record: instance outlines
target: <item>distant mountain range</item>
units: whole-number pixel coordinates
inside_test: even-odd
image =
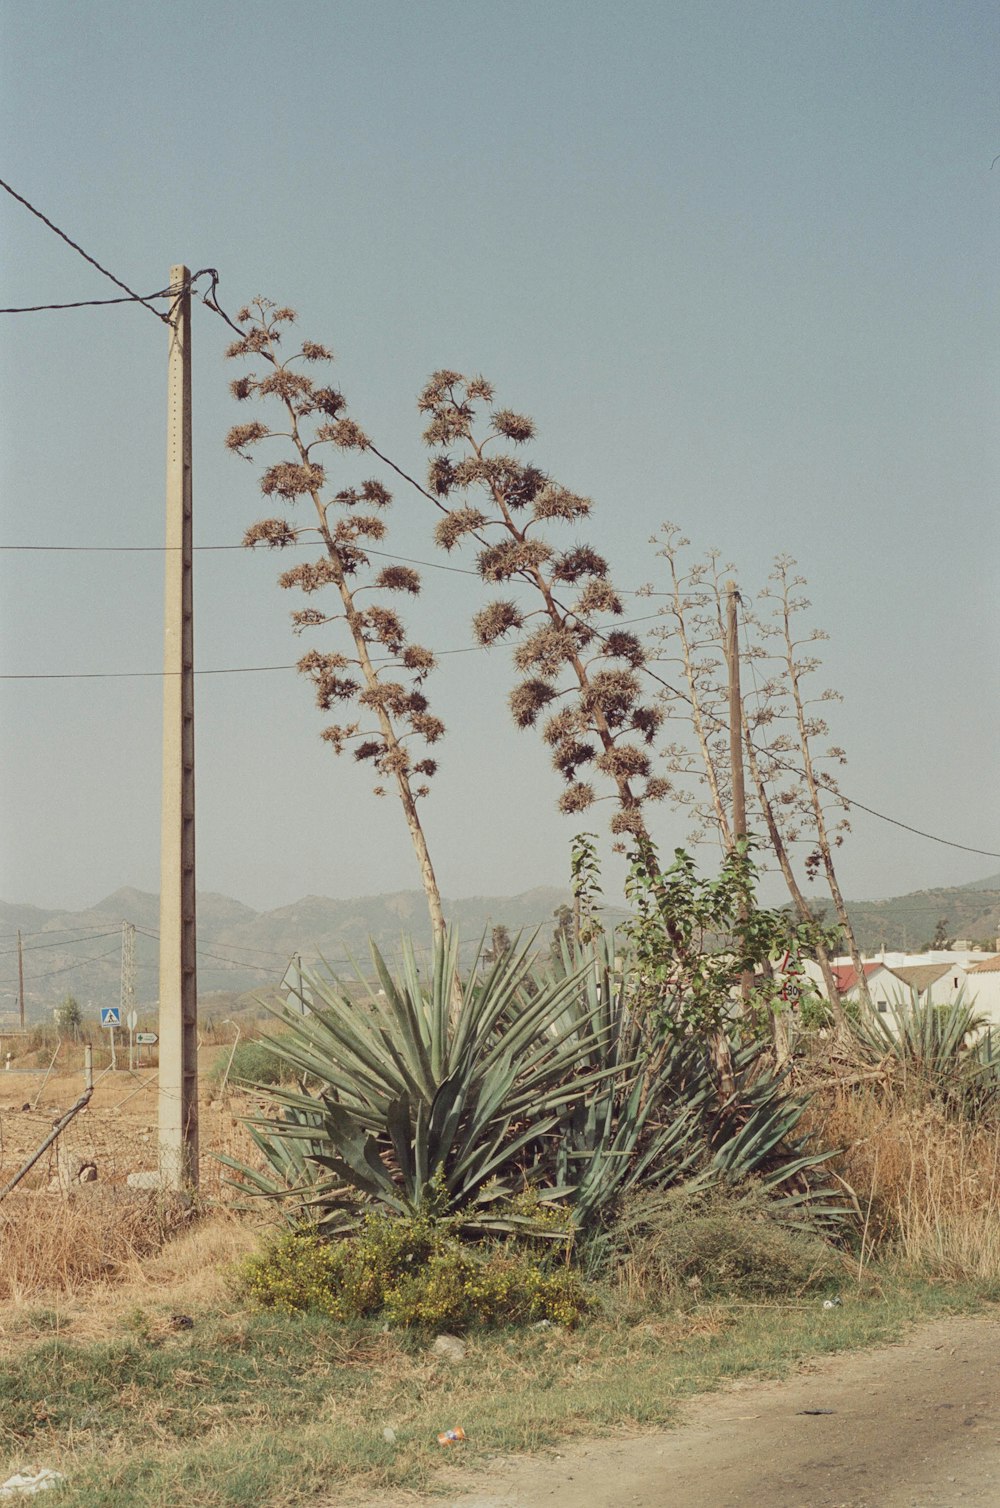
[[[198,895],[199,993],[236,995],[276,988],[296,953],[307,968],[321,958],[337,969],[351,975],[351,956],[367,965],[369,937],[391,958],[396,958],[404,933],[424,942],[430,934],[422,892],[404,891],[343,901],[310,895],[286,907],[260,913],[231,898],[209,892]],[[124,887],[86,911],[70,912],[0,902],[0,1030],[17,1010],[17,929],[23,936],[26,1014],[29,1021],[45,1018],[68,993],[75,996],[88,1015],[120,999],[121,921],[136,925],[137,1004],[152,1006],[157,993],[159,903],[156,895]],[[1000,874],[970,885],[920,891],[888,900],[848,903],[863,952],[881,948],[915,950],[930,944],[940,921],[947,936],[995,944],[1000,932]],[[546,941],[552,930],[554,910],[569,900],[567,891],[541,886],[514,896],[478,897],[446,902],[446,912],[470,950],[492,925],[503,924],[512,932],[541,928]],[[609,911],[614,921],[625,913]]]
[[[285,907],[261,913],[231,898],[212,893],[198,893],[198,983],[200,996],[223,991],[234,994],[276,987],[296,954],[307,968],[322,959],[338,970],[353,975],[352,957],[367,966],[369,938],[392,960],[398,956],[404,934],[423,942],[430,934],[423,892],[407,891],[343,901],[311,895]],[[89,1014],[120,999],[122,920],[135,924],[136,994],[138,1006],[155,1002],[157,996],[159,896],[124,887],[86,911],[68,912],[0,902],[0,1027],[17,1009],[17,930],[22,932],[27,1020],[44,1018],[70,993]],[[540,887],[512,897],[478,897],[446,902],[446,913],[469,951],[493,925],[505,924],[512,933],[541,928],[548,939],[555,909],[569,900],[568,893],[553,887]]]

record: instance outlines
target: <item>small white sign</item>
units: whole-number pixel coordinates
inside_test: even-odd
[[[155,1045],[158,1041],[158,1034],[150,1032],[141,1032],[136,1034],[135,1040],[138,1045],[145,1045],[150,1046]]]
[[[108,1006],[100,1008],[101,1026],[105,1028],[121,1027],[121,1011],[119,1006]]]
[[[134,1032],[137,1025],[138,1016],[136,1010],[130,1010],[125,1021],[130,1032]]]

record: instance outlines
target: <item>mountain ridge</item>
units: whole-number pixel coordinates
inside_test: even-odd
[[[429,941],[429,925],[422,891],[404,890],[347,898],[309,896],[261,913],[233,898],[212,891],[198,892],[198,994],[263,990],[278,985],[292,957],[299,955],[307,967],[322,960],[353,973],[351,958],[368,961],[370,937],[391,962],[398,956],[401,936],[410,932],[418,943]],[[16,933],[23,933],[26,1005],[29,1020],[43,1018],[70,992],[90,1009],[117,1002],[120,994],[120,949],[114,940],[124,919],[136,924],[137,999],[140,1005],[155,1003],[157,989],[159,900],[156,894],[124,885],[82,912],[0,901],[0,952],[6,956],[8,971],[0,977],[0,1021],[9,1026],[17,1004]],[[862,951],[872,953],[882,946],[913,951],[929,944],[940,922],[948,937],[981,940],[994,947],[1000,935],[1000,874],[972,885],[930,888],[883,900],[847,903]],[[511,933],[540,929],[544,939],[552,929],[554,911],[571,900],[568,890],[553,886],[537,886],[513,896],[478,896],[445,900],[445,912],[459,931],[464,949],[472,949],[492,925],[505,925]],[[608,919],[617,922],[626,913],[607,906]]]

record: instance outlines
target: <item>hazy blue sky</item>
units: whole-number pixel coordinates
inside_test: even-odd
[[[847,697],[832,721],[850,757],[843,788],[868,804],[959,842],[998,851],[997,374],[998,10],[989,2],[709,3],[482,0],[121,3],[3,0],[1,175],[140,292],[164,286],[171,262],[216,266],[231,310],[258,291],[297,306],[305,335],[332,344],[353,415],[405,466],[424,469],[415,393],[436,366],[485,371],[505,401],[538,421],[537,463],[598,502],[590,538],[610,555],[620,584],[635,587],[657,574],[647,539],[665,518],[680,522],[698,550],[718,544],[752,592],[779,549],[794,554],[810,581],[816,622],[830,629],[826,673]],[[163,500],[165,333],[146,310],[136,307],[2,317],[3,539],[7,544],[161,544]],[[259,905],[415,886],[416,872],[396,806],[369,797],[367,779],[322,746],[309,686],[292,672],[202,677],[198,685],[199,884]],[[158,887],[160,684],[153,679],[2,681],[3,897],[49,905],[88,905],[121,883]],[[425,819],[446,893],[502,892],[563,880],[574,821],[555,815],[558,784],[537,738],[507,725],[507,653],[449,656],[430,686],[451,731]],[[162,558],[153,554],[0,554],[4,672],[157,671],[161,660]],[[202,668],[290,664],[305,646],[291,635],[275,556],[205,552],[197,559],[197,659]],[[251,469],[222,449],[233,412],[222,321],[196,309],[196,540],[233,543],[261,511]],[[859,814],[841,869],[848,894],[873,896],[995,873],[998,861],[937,847]],[[110,285],[15,202],[0,195],[6,305],[113,295]],[[430,570],[414,620],[436,648],[466,647],[476,582]],[[394,538],[399,553],[434,559],[425,506],[399,491]],[[665,845],[681,841],[687,824],[660,808],[655,827]]]

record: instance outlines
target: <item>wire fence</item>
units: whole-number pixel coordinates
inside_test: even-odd
[[[94,1049],[94,1092],[87,1106],[73,1118],[18,1187],[32,1196],[97,1197],[111,1190],[128,1191],[130,1175],[152,1175],[135,1181],[132,1186],[150,1184],[158,1171],[160,1082],[156,1055],[130,1069],[119,1051],[117,1068],[111,1069],[108,1049]],[[231,1175],[219,1158],[223,1154],[254,1166],[262,1166],[259,1154],[243,1122],[267,1108],[267,1101],[232,1077],[223,1087],[223,1075],[231,1055],[232,1042],[199,1046],[199,1190],[200,1198],[231,1203],[240,1197],[227,1181]],[[83,1045],[68,1044],[48,1070],[32,1067],[0,1067],[0,1184],[40,1147],[60,1117],[81,1095],[85,1086]]]

